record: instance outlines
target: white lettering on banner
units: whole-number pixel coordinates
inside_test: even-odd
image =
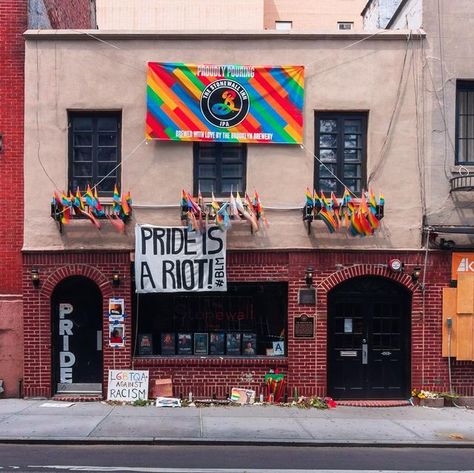
[[[135,251],[135,271],[136,293],[159,292],[226,291],[226,234],[216,226],[207,226],[204,232],[194,231],[189,231],[187,227],[160,227],[148,225],[137,225],[135,233],[136,242]]]
[[[72,384],[73,380],[73,372],[72,367],[74,366],[76,359],[74,354],[69,351],[69,336],[73,336],[72,328],[74,323],[70,320],[65,318],[65,316],[73,312],[73,305],[66,303],[61,303],[59,306],[59,336],[62,337],[62,350],[59,354],[60,368],[60,383]]]
[[[249,78],[254,77],[255,73],[254,66],[225,65],[198,65],[197,70],[196,77],[222,77],[245,78]]]
[[[108,383],[108,389],[107,400],[123,401],[148,400],[149,371],[117,370],[109,370]]]
[[[469,258],[465,257],[466,258],[462,258],[457,269],[457,272],[474,272],[474,260],[470,262]]]

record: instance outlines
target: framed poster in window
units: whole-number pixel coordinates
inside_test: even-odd
[[[243,333],[242,336],[242,351],[243,355],[252,356],[257,354],[257,345],[256,334],[254,333]]]
[[[210,354],[213,355],[223,355],[224,353],[225,338],[225,334],[223,333],[211,333],[210,336]]]
[[[190,333],[178,333],[178,350],[177,348],[178,355],[191,355],[192,353],[192,334]]]
[[[226,354],[229,355],[241,355],[241,333],[227,333],[226,336]]]
[[[138,337],[138,354],[142,356],[147,355],[152,355],[153,353],[153,341],[152,334],[139,334]]]
[[[207,355],[208,353],[208,344],[209,338],[208,333],[195,333],[194,336],[194,354],[197,355]]]
[[[164,355],[175,355],[176,353],[175,342],[175,333],[162,333],[161,336],[161,354]]]

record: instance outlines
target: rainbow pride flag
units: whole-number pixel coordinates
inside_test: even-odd
[[[171,141],[196,141],[261,143],[302,144],[303,134],[304,66],[259,66],[224,64],[220,65],[148,62],[147,97],[146,138]]]

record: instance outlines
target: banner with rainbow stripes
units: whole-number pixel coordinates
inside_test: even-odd
[[[224,142],[302,144],[303,121],[304,66],[254,66],[232,65],[194,65],[179,63],[162,63],[148,62],[146,134],[147,139],[153,139],[173,141],[201,141]]]

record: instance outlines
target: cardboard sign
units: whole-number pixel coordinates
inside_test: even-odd
[[[207,226],[204,232],[194,231],[189,231],[187,227],[162,227],[147,225],[137,225],[135,235],[136,246],[135,253],[135,269],[136,293],[171,292],[226,291],[226,233],[216,226]]]
[[[156,404],[155,402],[156,407],[181,407],[181,402],[179,398],[158,397],[156,400]]]
[[[166,379],[159,379],[155,380],[154,385],[152,385],[152,398],[165,397],[173,397],[173,387],[171,378]]]
[[[238,388],[232,388],[231,395],[231,401],[235,402],[239,404],[253,404],[255,401],[255,396],[256,392],[253,390]]]
[[[125,401],[132,402],[138,400],[148,400],[148,396],[149,374],[148,370],[144,370],[140,371],[136,370],[109,370],[108,383],[107,400],[114,401]]]

